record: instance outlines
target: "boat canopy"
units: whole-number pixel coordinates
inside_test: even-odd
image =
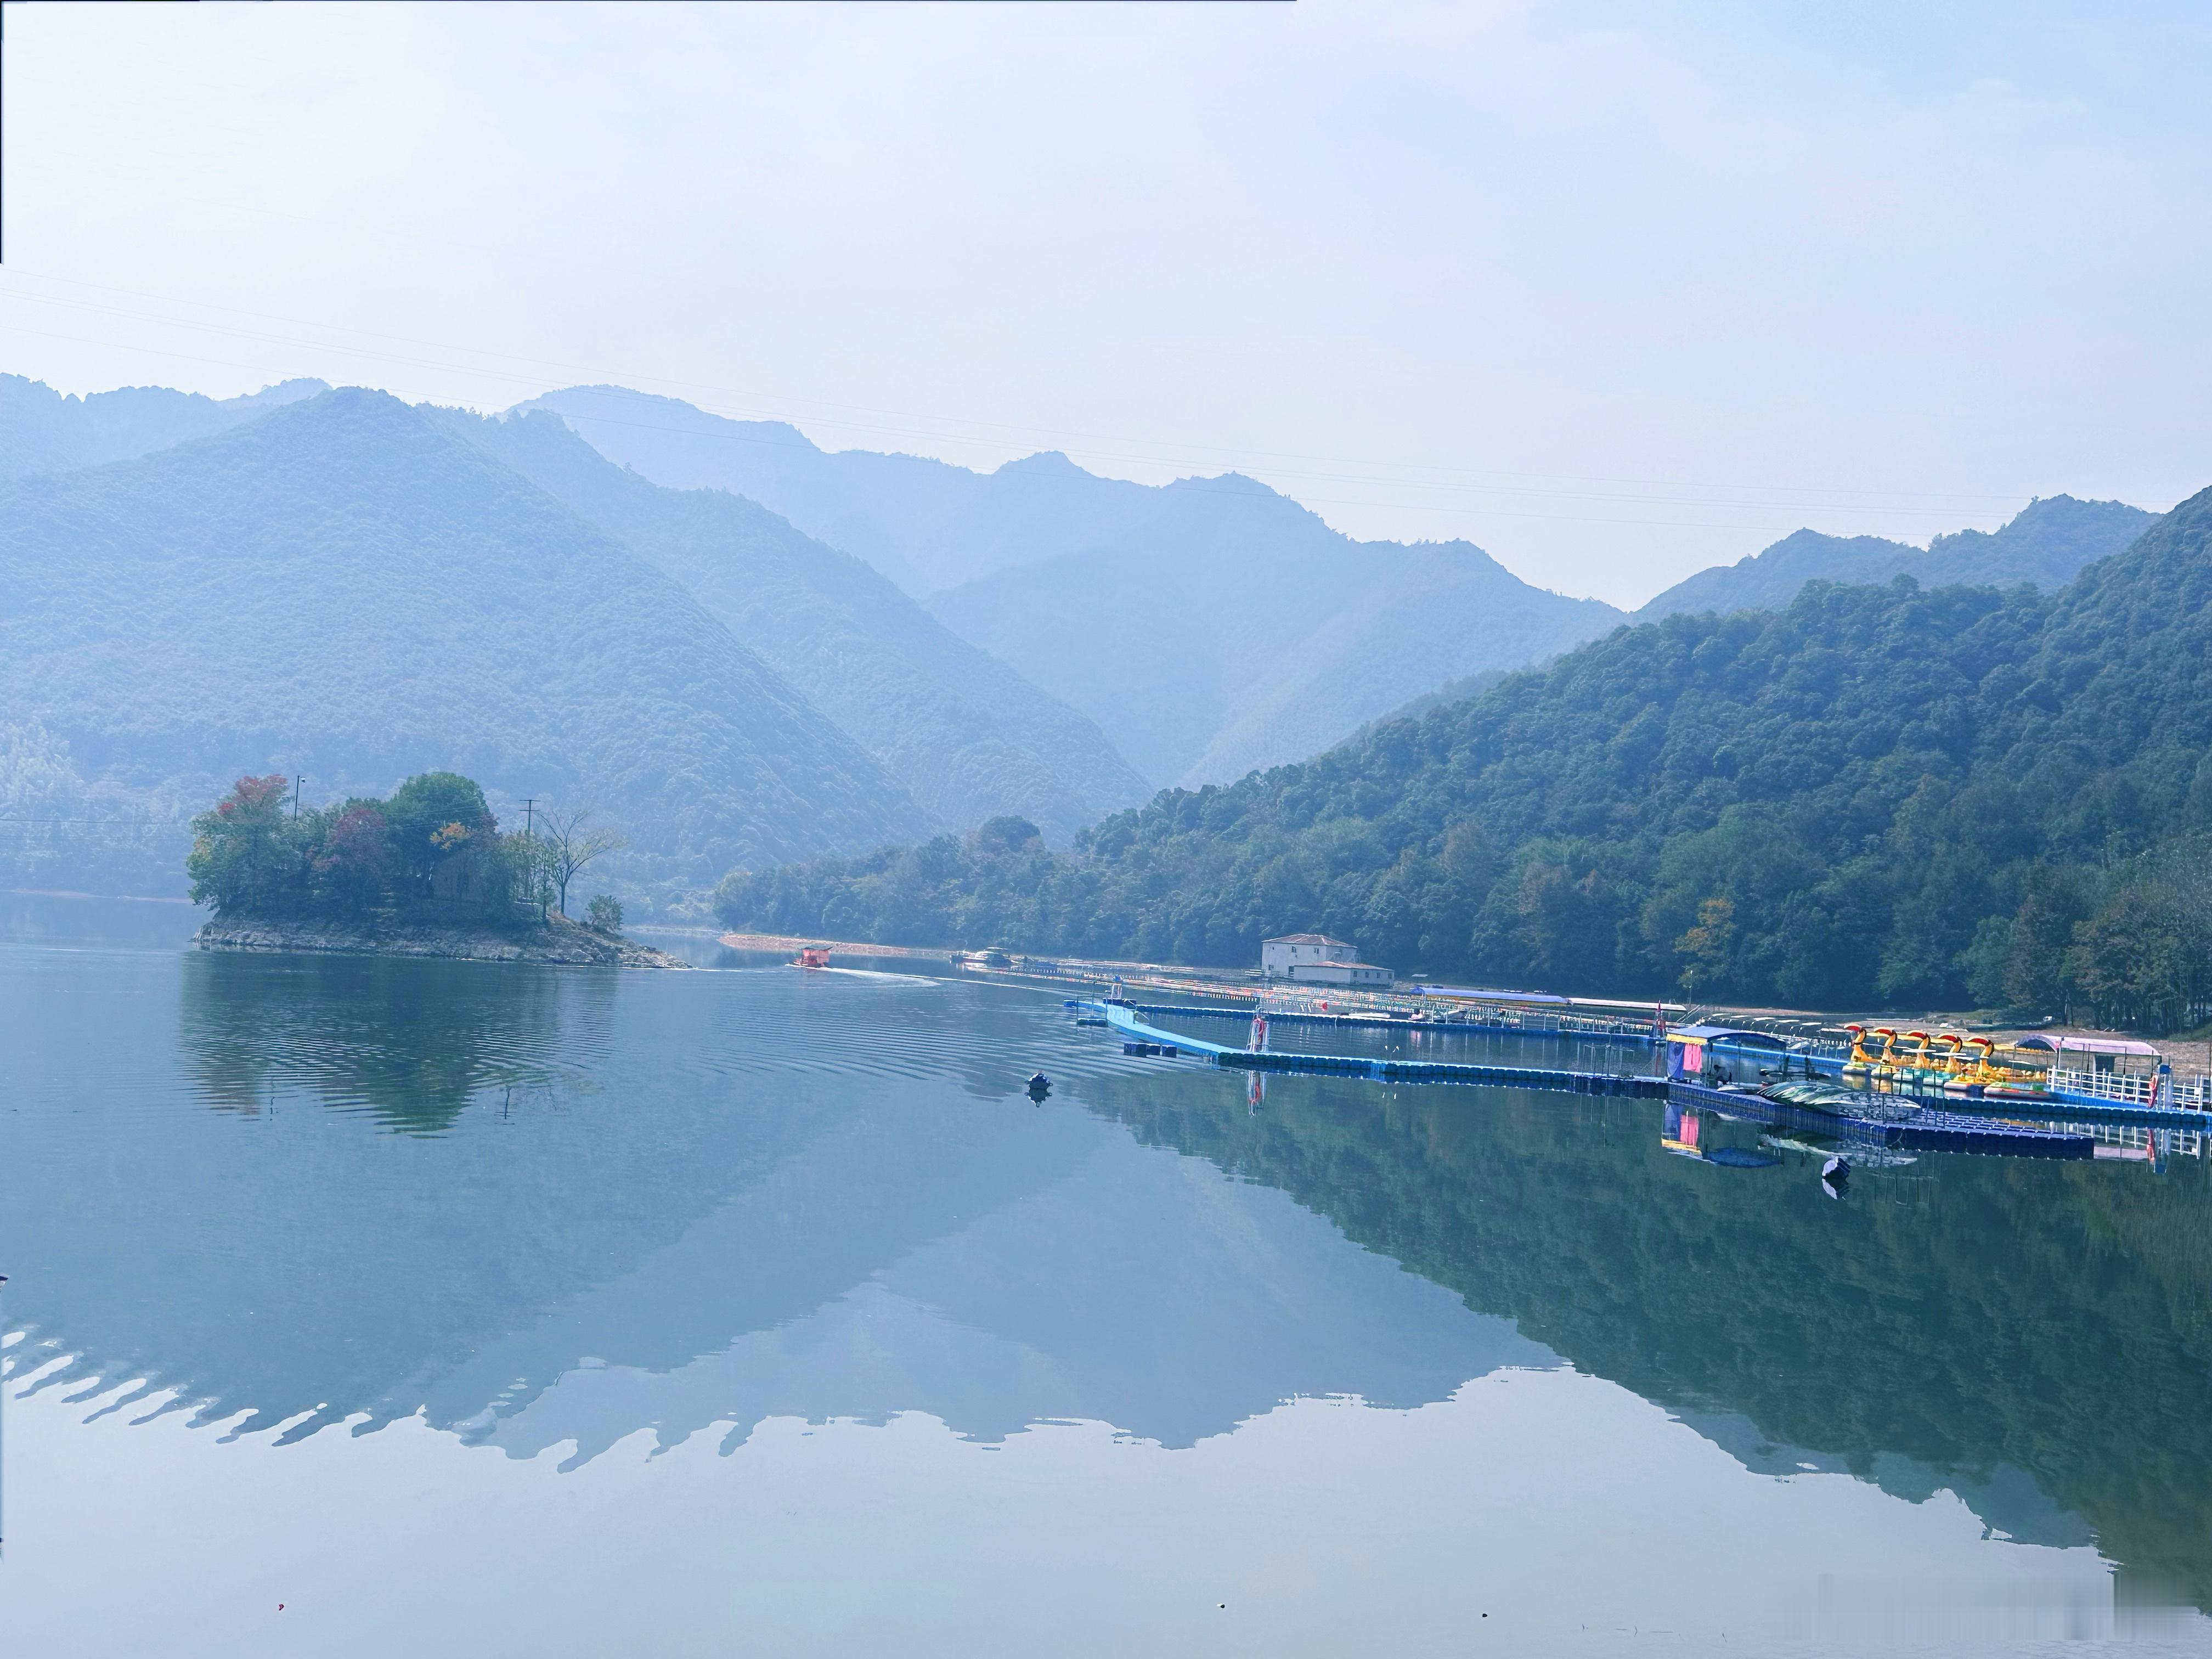
[[[2161,1051],[2151,1043],[2132,1040],[2080,1037],[2069,1036],[2058,1039],[2058,1048],[2063,1051],[2124,1056],[2135,1056],[2155,1059],[2161,1057]]]
[[[2013,1046],[2016,1048],[2054,1053],[2063,1052],[2160,1059],[2163,1054],[2154,1044],[2135,1040],[2037,1034],[2021,1037]]]
[[[1785,1039],[1765,1031],[1702,1024],[1671,1028],[1668,1035],[1670,1042],[1692,1042],[1712,1044],[1725,1042],[1744,1047],[1759,1047],[1781,1051],[1788,1048]]]

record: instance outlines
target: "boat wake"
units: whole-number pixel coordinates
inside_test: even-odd
[[[944,983],[942,980],[930,976],[884,971],[823,966],[810,969],[806,971],[877,981],[906,984],[934,985]]]

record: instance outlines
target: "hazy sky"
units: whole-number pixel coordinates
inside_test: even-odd
[[[1150,481],[1236,467],[1267,480],[1358,536],[1471,538],[1539,584],[1633,604],[1702,565],[1741,556],[1798,525],[1905,538],[2002,520],[2033,495],[2069,491],[2162,507],[2212,482],[2212,13],[2190,7],[1359,4],[1082,7],[9,6],[6,21],[5,274],[0,274],[0,366],[74,392],[156,382],[225,395],[297,374],[489,409],[578,380],[616,380],[739,416],[789,418],[825,446],[902,449],[980,465],[1054,447],[1096,470]]]

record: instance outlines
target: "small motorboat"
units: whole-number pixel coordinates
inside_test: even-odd
[[[804,969],[825,969],[830,966],[830,953],[829,946],[802,946],[793,965]]]

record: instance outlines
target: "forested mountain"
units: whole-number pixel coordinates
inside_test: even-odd
[[[668,489],[611,464],[553,415],[538,411],[487,421],[465,413],[441,416],[453,430],[532,480],[556,500],[673,579],[881,763],[944,827],[963,830],[998,814],[1019,813],[1061,843],[1107,812],[1141,801],[1150,792],[1096,726],[945,628],[885,578],[854,557],[816,542],[764,507],[719,489]]]
[[[908,942],[964,941],[1245,965],[1266,934],[1316,927],[1356,939],[1369,957],[1400,968],[1565,989],[1780,1001],[1810,1007],[2006,1006],[2169,1027],[2196,1014],[2212,987],[2212,491],[2204,491],[2055,596],[2027,588],[1807,586],[1785,611],[1678,615],[1614,633],[1471,700],[1385,725],[1335,751],[1221,788],[1172,792],[1100,824],[1073,858],[1054,858],[1012,824],[962,842],[731,878],[721,895],[731,921]]]
[[[1621,619],[1612,607],[1532,588],[1467,542],[1412,544],[1353,543],[1287,497],[1236,476],[1181,482],[1153,493],[1108,548],[1011,568],[933,598],[930,608],[957,629],[1102,722],[1139,769],[1188,784],[1225,780],[1313,754],[1439,684],[1489,668],[1516,668],[1601,632]]]
[[[698,881],[710,872],[925,833],[930,821],[892,778],[676,584],[427,415],[381,394],[349,389],[282,408],[248,425],[140,459],[18,483],[0,492],[0,693],[12,749],[52,817],[90,792],[102,813],[123,808],[174,822],[246,772],[306,774],[310,799],[380,792],[409,774],[450,767],[477,777],[495,794],[599,806],[630,836],[630,880]],[[183,848],[170,847],[166,865],[176,882]]]
[[[1699,611],[1778,610],[1786,607],[1806,581],[1816,580],[1856,584],[1885,582],[1899,574],[1911,575],[1924,586],[2027,583],[2048,590],[2063,586],[2089,564],[2125,547],[2148,529],[2157,515],[2118,501],[2084,501],[2064,495],[2036,500],[1995,533],[1970,530],[1935,538],[1927,549],[1873,537],[1837,538],[1805,528],[1732,566],[1708,568],[1659,595],[1634,614],[1638,621]]]
[[[1216,781],[1310,754],[1444,683],[1486,670],[1519,667],[1605,630],[1621,613],[1529,586],[1469,544],[1357,543],[1266,486],[1233,474],[1153,488],[1093,477],[1056,453],[1033,456],[986,475],[908,456],[822,453],[787,425],[724,421],[677,402],[607,386],[557,392],[524,407],[554,410],[603,453],[665,485],[718,485],[759,501],[817,538],[865,559],[918,595],[956,632],[1098,723],[1135,769],[1154,780]]]
[[[127,387],[83,397],[60,394],[41,382],[0,374],[0,479],[66,471],[146,454],[192,439],[213,434],[329,389],[319,380],[292,380],[244,397],[220,400],[160,387]]]

